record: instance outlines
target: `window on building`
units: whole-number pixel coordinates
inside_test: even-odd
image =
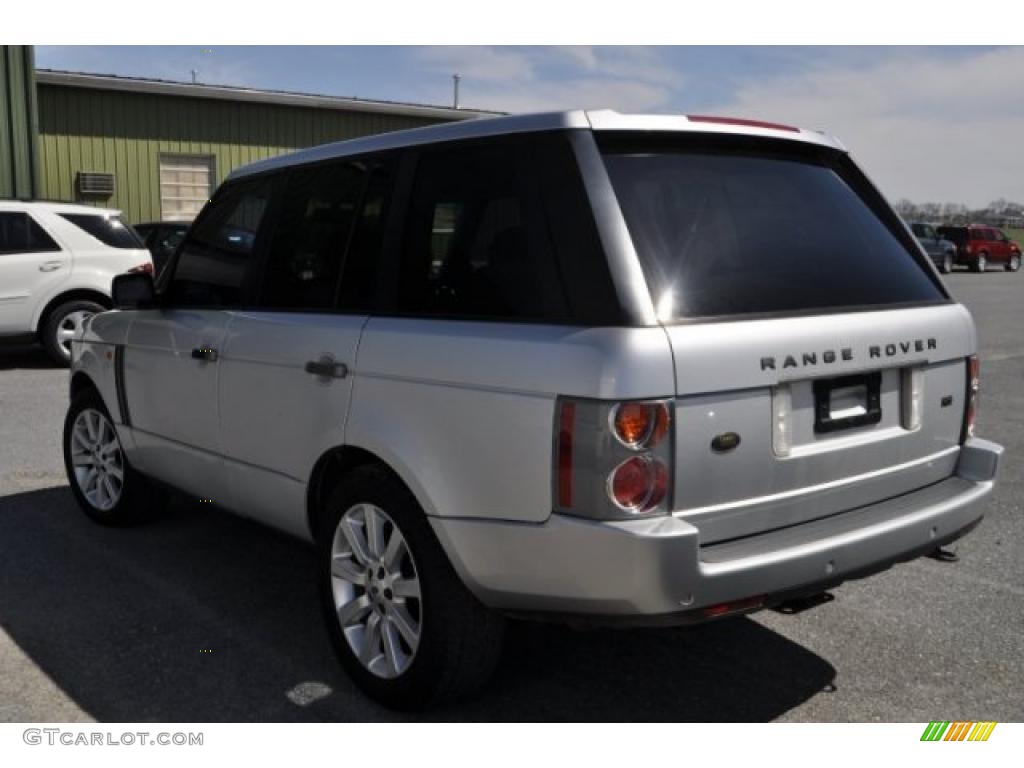
[[[325,310],[332,308],[345,251],[367,177],[365,166],[359,162],[337,162],[295,169],[289,173],[264,270],[260,306],[278,308]]]
[[[212,206],[192,228],[181,248],[167,290],[167,301],[170,306],[223,307],[238,306],[241,302],[258,236],[270,198],[273,179],[264,178],[238,183],[222,188]]]
[[[24,212],[0,212],[0,254],[33,253],[59,251],[59,247],[34,219]]]
[[[169,221],[192,221],[212,195],[214,184],[214,157],[207,155],[187,155],[161,154],[159,159],[161,210],[162,219]]]
[[[414,189],[409,232],[406,239],[398,309],[404,313],[467,318],[501,318],[546,321],[564,320],[568,313],[561,283],[534,199],[526,190],[527,170],[519,160],[519,147],[498,142],[428,151],[420,157]]]
[[[139,249],[144,248],[144,244],[134,230],[123,221],[121,217],[89,214],[60,214],[60,216],[106,245],[114,248],[125,249]]]

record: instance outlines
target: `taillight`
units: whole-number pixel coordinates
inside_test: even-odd
[[[672,445],[671,432],[671,411],[667,401],[648,401],[606,402],[591,400],[559,398],[557,407],[554,467],[556,505],[559,512],[602,519],[619,519],[668,513],[670,505]]]
[[[977,355],[971,355],[967,360],[967,375],[965,399],[965,408],[963,426],[961,436],[961,444],[975,435],[975,424],[980,388],[980,362]]]
[[[154,274],[154,266],[151,261],[141,264],[127,270],[128,273],[143,273]]]

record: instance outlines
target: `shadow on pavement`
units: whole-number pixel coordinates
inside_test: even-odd
[[[102,721],[196,721],[393,720],[401,717],[365,700],[338,668],[321,625],[309,547],[257,525],[214,510],[175,505],[166,517],[142,529],[105,529],[91,524],[78,510],[66,486],[11,495],[0,499],[0,624],[32,661],[87,713]],[[420,717],[431,720],[766,721],[781,715],[825,688],[836,672],[826,661],[749,619],[736,619],[689,629],[579,631],[555,626],[520,623],[513,625],[496,679],[479,699]]]
[[[56,369],[61,367],[51,360],[42,347],[29,345],[25,346],[21,345],[13,346],[0,344],[0,371],[19,369],[35,370]]]

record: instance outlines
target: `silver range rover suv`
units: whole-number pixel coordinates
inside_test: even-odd
[[[326,626],[343,665],[363,691],[392,706],[413,709],[465,694],[482,684],[494,666],[506,616],[650,624],[694,622],[756,610],[869,574],[933,550],[978,525],[1003,449],[973,435],[979,373],[971,315],[951,299],[921,246],[834,138],[786,126],[718,118],[575,112],[476,120],[342,142],[259,162],[232,173],[202,212],[155,285],[147,273],[114,279],[115,311],[95,315],[75,344],[63,448],[71,489],[85,513],[101,524],[123,524],[146,517],[167,485],[315,543]]]

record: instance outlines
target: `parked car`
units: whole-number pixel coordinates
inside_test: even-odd
[[[998,228],[981,225],[968,225],[966,226],[939,226],[938,232],[957,246],[957,263],[967,265],[978,272],[984,272],[990,264],[1002,264],[1007,271],[1018,271],[1021,264],[1021,247],[1012,241]]]
[[[70,362],[70,340],[81,331],[88,316],[111,307],[111,281],[116,274],[134,271],[152,272],[152,260],[136,235],[120,218],[121,212],[71,204],[0,200],[0,341],[20,343],[40,342],[56,362],[66,365]]]
[[[176,248],[183,239],[188,230],[189,224],[185,222],[146,222],[133,226],[151,254],[153,261],[156,275],[159,275]]]
[[[944,273],[950,273],[956,260],[956,247],[954,243],[940,236],[932,225],[921,222],[909,222],[909,226],[920,244],[925,250],[937,268]]]
[[[105,525],[133,522],[150,512],[157,480],[315,543],[325,624],[340,661],[363,691],[393,707],[419,707],[463,695],[485,682],[498,657],[505,615],[579,622],[682,624],[747,613],[878,571],[959,538],[980,522],[1003,449],[973,435],[978,369],[976,334],[968,311],[952,299],[912,236],[838,143],[820,133],[745,121],[593,111],[483,119],[358,139],[264,160],[232,173],[200,215],[155,286],[149,274],[116,278],[117,311],[96,316],[76,345],[63,447],[71,490],[87,516]]]

